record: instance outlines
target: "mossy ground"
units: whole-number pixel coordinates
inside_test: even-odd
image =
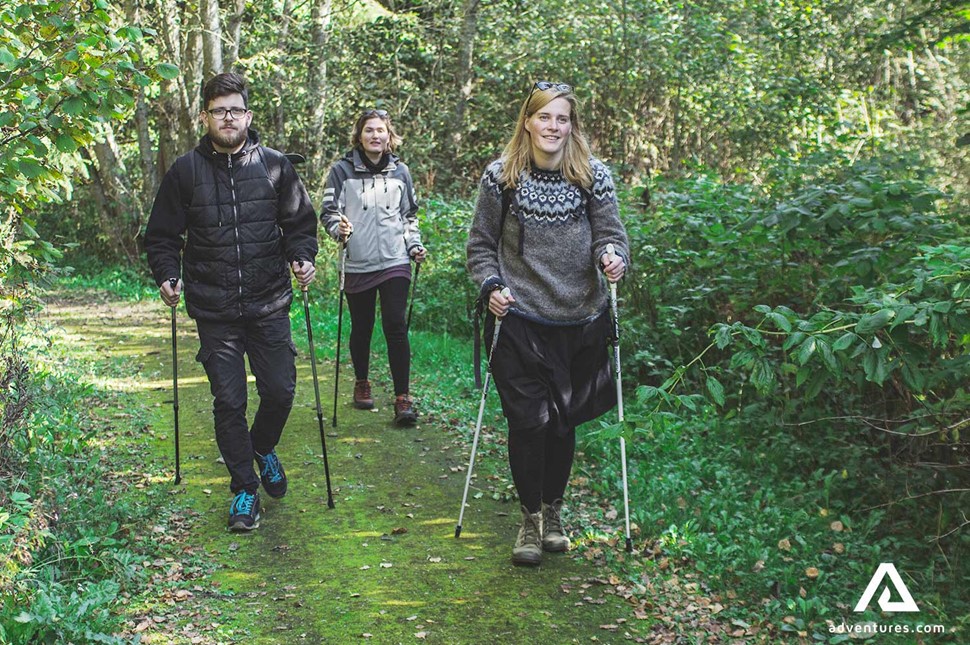
[[[121,412],[145,423],[139,432],[122,433],[124,442],[107,450],[132,450],[122,494],[140,496],[160,510],[155,526],[131,528],[166,546],[171,556],[142,566],[151,573],[151,590],[127,597],[132,632],[148,643],[254,643],[435,642],[439,643],[620,642],[646,634],[652,621],[634,619],[630,605],[614,594],[596,565],[568,554],[546,554],[539,568],[517,568],[508,560],[518,521],[517,505],[484,497],[469,500],[460,539],[453,538],[470,447],[459,433],[428,416],[414,429],[401,429],[390,424],[390,392],[375,386],[378,411],[359,411],[351,408],[352,374],[348,363],[342,366],[337,428],[331,427],[334,364],[329,358],[317,361],[335,508],[329,509],[309,358],[304,337],[293,334],[299,346],[297,401],[277,451],[291,481],[287,496],[279,501],[262,494],[262,526],[251,534],[227,533],[228,476],[214,443],[209,386],[195,356],[198,346],[194,325],[180,309],[178,331],[181,464],[182,484],[173,485],[170,311],[155,301],[137,304],[107,301],[96,306],[54,305],[48,313],[77,352],[90,354],[93,367],[107,374],[101,385],[123,392],[133,409]],[[375,365],[384,361],[380,339],[374,339]],[[319,355],[321,344],[333,345],[335,337],[315,338]],[[252,384],[250,417],[257,402]]]

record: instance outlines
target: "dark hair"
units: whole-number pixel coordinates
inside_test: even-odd
[[[210,79],[205,85],[203,89],[203,109],[207,109],[211,101],[219,97],[226,96],[232,94],[241,94],[244,103],[244,107],[248,107],[248,91],[246,81],[240,74],[230,72],[219,74]]]

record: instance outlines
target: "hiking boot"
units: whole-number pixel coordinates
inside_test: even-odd
[[[540,565],[542,554],[541,538],[542,534],[542,512],[529,513],[526,507],[522,505],[521,510],[523,518],[512,553],[512,562],[517,565]]]
[[[258,528],[260,516],[260,502],[258,493],[253,493],[243,490],[236,494],[231,505],[228,525],[229,531],[245,532]]]
[[[417,420],[417,415],[414,409],[413,401],[407,393],[402,395],[397,395],[394,405],[394,423],[399,426],[411,426],[415,424]]]
[[[371,386],[368,379],[360,379],[355,381],[353,400],[354,408],[368,410],[374,408],[374,401],[371,392]]]
[[[287,493],[287,477],[274,449],[264,456],[254,452],[255,459],[259,467],[261,482],[267,494],[274,498],[281,498]]]
[[[544,551],[553,552],[563,552],[568,550],[570,546],[569,538],[564,533],[561,520],[561,511],[563,503],[563,499],[557,499],[551,504],[542,503],[542,547]]]

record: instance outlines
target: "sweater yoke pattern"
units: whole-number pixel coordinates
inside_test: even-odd
[[[593,185],[591,191],[585,191],[580,187],[567,181],[560,171],[549,171],[533,168],[523,174],[515,193],[511,209],[523,223],[528,222],[537,226],[561,226],[588,215],[587,198],[603,202],[615,200],[615,190],[610,173],[604,164],[596,159],[592,159]],[[489,165],[484,176],[484,185],[501,195],[500,175],[502,164],[500,160]]]

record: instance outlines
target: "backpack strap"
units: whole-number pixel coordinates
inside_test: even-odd
[[[501,190],[501,211],[499,231],[500,238],[504,228],[504,223],[510,210],[515,196],[515,189],[505,184],[500,184]],[[516,217],[519,223],[519,234],[518,253],[520,257],[524,255],[524,248],[525,228],[523,218],[516,214]],[[588,209],[588,205],[592,197],[591,191],[584,187],[580,187],[581,192],[584,204]]]
[[[271,182],[278,197],[279,197],[282,169],[282,163],[283,159],[286,155],[260,145],[257,150],[261,160],[267,172],[267,175]]]

